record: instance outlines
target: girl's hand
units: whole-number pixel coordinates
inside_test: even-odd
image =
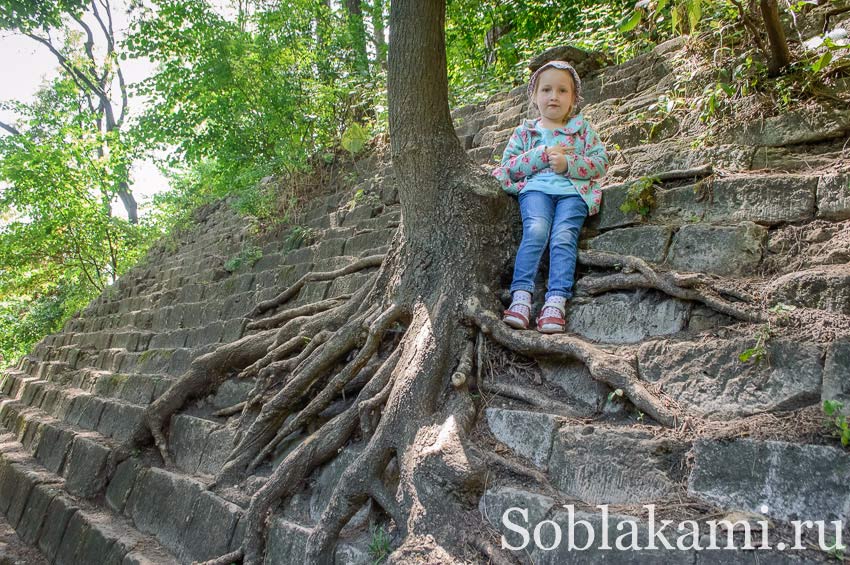
[[[561,144],[549,147],[546,150],[549,164],[553,171],[559,174],[564,173],[567,169],[566,155],[574,153],[574,148]]]

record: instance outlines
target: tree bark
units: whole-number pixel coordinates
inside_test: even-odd
[[[771,56],[768,67],[770,76],[778,76],[782,71],[791,62],[791,57],[784,32],[779,15],[778,6],[776,0],[760,0],[760,8],[768,36],[770,48]]]

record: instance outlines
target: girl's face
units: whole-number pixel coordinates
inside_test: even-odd
[[[538,79],[534,100],[540,113],[547,121],[559,124],[565,124],[570,115],[575,104],[575,88],[572,77],[569,72],[555,68],[549,68],[542,72]]]

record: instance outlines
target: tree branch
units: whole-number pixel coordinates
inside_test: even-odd
[[[18,129],[13,126],[2,121],[0,121],[0,127],[8,132],[13,135],[21,135],[21,133]]]

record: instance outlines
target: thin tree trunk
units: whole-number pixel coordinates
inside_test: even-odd
[[[371,17],[374,35],[372,39],[375,50],[375,67],[379,69],[386,67],[387,47],[385,36],[384,13],[384,0],[374,0],[372,8]]]
[[[355,68],[357,72],[364,76],[368,75],[369,67],[368,56],[366,46],[366,32],[363,15],[361,0],[345,0],[346,15],[347,19],[350,40],[354,51],[355,61]]]
[[[780,19],[776,0],[760,0],[760,8],[765,25],[769,40],[771,56],[768,67],[770,76],[778,76],[782,71],[791,62],[791,56]]]

